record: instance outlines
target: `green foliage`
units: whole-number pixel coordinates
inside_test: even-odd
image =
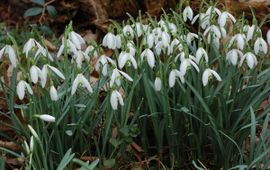
[[[203,5],[200,13],[205,14],[208,10],[209,15],[198,19],[198,34],[191,33],[191,27],[188,23],[187,13],[175,12],[162,15],[160,20],[149,17],[146,23],[142,23],[141,18],[132,18],[122,25],[114,24],[107,35],[103,38],[102,46],[93,42],[85,43],[81,36],[73,31],[72,24],[67,26],[57,54],[48,52],[43,39],[34,32],[29,36],[33,39],[29,39],[22,48],[17,37],[10,34],[6,41],[14,47],[3,46],[4,51],[10,52],[13,47],[17,53],[16,63],[9,81],[2,80],[1,84],[10,114],[6,115],[12,122],[12,129],[23,142],[21,154],[0,147],[8,156],[21,157],[26,160],[25,169],[71,169],[79,165],[82,169],[109,168],[116,168],[121,165],[121,160],[136,161],[133,151],[126,149],[134,142],[141,146],[147,156],[157,156],[161,166],[170,169],[187,169],[193,167],[197,169],[225,169],[266,168],[269,164],[267,156],[269,152],[269,143],[268,114],[270,107],[268,106],[259,114],[261,103],[270,95],[270,70],[266,60],[266,55],[263,50],[257,53],[255,47],[258,40],[261,36],[260,31],[256,31],[250,40],[244,40],[244,45],[238,42],[239,37],[229,37],[236,35],[248,34],[243,26],[247,24],[245,18],[238,19],[231,28],[226,20],[224,28],[217,10],[211,7],[205,10]],[[83,155],[100,158],[90,164],[79,159]],[[238,49],[242,55],[236,56],[236,64],[229,54],[232,49]],[[206,53],[198,59],[199,48],[204,49]],[[55,9],[48,4],[47,9],[49,13],[54,13]],[[44,7],[45,1],[31,1]],[[105,56],[107,47],[113,53],[109,56]],[[21,114],[25,121],[21,121],[14,112]],[[258,125],[262,125],[260,135],[256,133]],[[2,53],[3,57],[10,57],[11,53]],[[254,19],[255,30],[260,29]],[[82,45],[88,45],[87,50],[82,50]],[[13,100],[16,96],[22,101]],[[256,53],[255,58],[250,53]],[[7,135],[0,135],[9,139]],[[250,136],[249,146],[247,142]],[[259,142],[255,141],[259,136]],[[98,78],[94,77],[98,73]]]
[[[41,16],[45,14],[45,12],[49,12],[48,13],[51,17],[55,17],[57,16],[57,12],[54,6],[49,4],[52,4],[50,3],[45,3],[45,1],[43,0],[31,0],[31,2],[39,6],[33,7],[32,7],[26,10],[24,14],[24,16],[25,18],[30,17],[41,15]]]

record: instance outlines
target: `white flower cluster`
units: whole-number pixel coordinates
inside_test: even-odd
[[[47,57],[50,61],[59,60],[68,53],[72,56],[71,60],[75,65],[76,75],[73,76],[71,91],[71,95],[74,95],[81,84],[89,93],[93,92],[89,79],[82,72],[83,64],[90,65],[94,63],[93,68],[103,76],[108,79],[108,86],[111,90],[110,102],[113,109],[117,110],[119,104],[124,105],[122,89],[122,80],[127,80],[132,83],[133,79],[126,72],[132,73],[132,75],[146,72],[146,70],[156,76],[153,85],[156,91],[160,91],[165,87],[173,88],[178,78],[183,85],[187,80],[191,69],[193,72],[193,69],[204,87],[209,84],[209,80],[213,77],[218,81],[222,81],[221,77],[217,72],[219,69],[218,65],[210,54],[211,48],[215,48],[220,54],[228,64],[241,67],[246,65],[249,69],[254,69],[258,62],[257,56],[262,56],[268,54],[268,46],[270,43],[270,30],[267,34],[267,41],[263,40],[261,29],[256,25],[246,25],[241,28],[236,25],[245,25],[235,19],[233,15],[226,11],[223,12],[214,7],[209,7],[204,13],[200,13],[195,16],[191,7],[187,5],[181,14],[177,14],[179,19],[166,17],[157,22],[152,21],[146,24],[140,22],[124,25],[122,29],[112,30],[106,34],[102,41],[102,46],[95,46],[90,45],[86,48],[86,43],[82,37],[73,31],[69,32],[67,37],[62,39],[62,44],[54,58],[43,46],[34,39],[29,39],[22,50],[26,57],[33,56],[36,61],[40,56]],[[49,70],[56,75],[64,82],[66,76],[59,70],[64,70],[64,68],[57,68],[51,64],[45,63],[42,68],[36,65],[30,66],[30,79],[35,86],[39,81],[42,88],[46,88],[46,83],[48,80],[48,75],[52,80],[52,74],[49,74]],[[24,99],[26,89],[32,96],[33,91],[25,76],[25,79],[20,80],[17,86],[17,93],[20,100]],[[0,58],[6,54],[9,58],[13,67],[17,66],[16,52],[10,45],[6,45],[0,52]],[[59,98],[56,87],[51,84],[49,92],[51,99],[56,102]],[[201,28],[202,32],[198,33],[190,32],[187,24],[193,25],[198,24]],[[106,56],[105,49],[111,50],[112,56]],[[160,71],[161,65],[167,65],[166,70]]]

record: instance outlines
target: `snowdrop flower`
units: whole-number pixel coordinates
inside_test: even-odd
[[[72,43],[74,42],[72,42],[68,39],[66,40],[67,50],[69,54],[71,52],[72,54],[76,54],[77,50],[75,45]],[[57,58],[58,58],[63,54],[65,46],[64,39],[63,37],[62,42],[62,44],[59,49],[57,54]]]
[[[162,42],[161,41],[156,44],[154,49],[156,54],[158,55],[156,56],[160,56],[161,52],[163,51],[165,54],[166,48],[168,50],[167,53],[171,52],[169,51],[170,50],[168,45],[168,47],[164,46]]]
[[[208,63],[208,61],[209,61],[207,52],[202,48],[201,47],[197,49],[196,54],[196,60],[195,60],[197,64],[199,64],[202,57],[204,57],[205,62]]]
[[[46,122],[55,122],[55,117],[52,116],[47,114],[44,114],[40,115],[36,115],[37,117]]]
[[[57,101],[58,99],[58,95],[57,91],[54,86],[51,86],[50,89],[50,97],[52,101]]]
[[[135,59],[131,54],[124,51],[122,51],[119,56],[118,61],[119,68],[122,69],[128,61],[130,61],[135,69],[137,69],[137,63]]]
[[[11,63],[12,66],[15,67],[17,66],[16,61],[16,54],[14,50],[10,45],[7,45],[3,47],[0,51],[0,60],[3,56],[3,55],[7,54]]]
[[[82,67],[82,63],[85,59],[89,62],[90,59],[88,55],[84,52],[80,50],[79,50],[73,55],[73,59],[74,57],[77,64],[77,67],[80,68]]]
[[[218,22],[221,27],[224,27],[226,23],[228,16],[233,22],[234,24],[236,21],[236,20],[233,15],[228,12],[224,11],[226,12],[223,12],[219,15]]]
[[[245,59],[247,62],[247,64],[250,69],[254,68],[257,64],[258,63],[257,60],[256,56],[251,52],[247,52],[241,59],[239,64],[241,67]]]
[[[121,43],[121,39],[120,35],[116,35],[115,38],[116,44],[116,48],[119,49],[120,49],[122,44]]]
[[[161,28],[166,27],[166,24],[164,20],[162,19],[158,22],[158,26],[163,27]]]
[[[28,127],[33,136],[39,141],[40,141],[40,139],[36,132],[31,125],[28,124]]]
[[[39,73],[40,81],[40,83],[43,89],[45,87],[47,80],[48,68],[53,72],[59,77],[64,80],[65,80],[65,76],[56,68],[47,64],[46,65],[45,64],[41,70],[37,70],[35,71]]]
[[[122,107],[124,104],[123,99],[120,93],[116,90],[115,90],[113,91],[112,91],[110,99],[110,102],[113,110],[117,110],[118,104],[119,103]]]
[[[77,33],[73,31],[71,31],[68,36],[70,41],[74,44],[77,49],[81,50],[81,45],[84,44],[85,44],[85,42],[83,38]]]
[[[270,30],[269,29],[266,36],[267,38],[267,42],[269,46],[270,44]]]
[[[25,43],[25,44],[23,48],[23,53],[27,54],[26,55],[27,58],[28,56],[28,54],[30,50],[32,50],[33,47],[35,47],[36,41],[35,39],[31,38]]]
[[[177,77],[180,78],[181,82],[184,83],[185,81],[184,76],[180,73],[181,72],[176,69],[174,69],[170,72],[169,77],[169,84],[170,88],[174,87],[175,83]]]
[[[167,55],[169,55],[175,50],[182,51],[183,50],[183,46],[178,39],[174,38],[176,39],[173,39],[173,40],[168,48],[168,52]]]
[[[194,24],[199,17],[200,22],[200,26],[203,30],[204,29],[210,25],[210,15],[203,13],[199,13],[201,14],[197,14],[193,19],[191,23],[192,24]]]
[[[235,66],[236,65],[237,65],[238,58],[242,58],[243,54],[240,50],[236,49],[233,49],[229,51],[226,55],[226,60],[230,61],[228,62]]]
[[[206,86],[208,83],[209,79],[213,76],[219,81],[222,81],[221,77],[219,76],[217,72],[211,69],[207,68],[203,73],[202,78],[203,86]]]
[[[155,57],[153,52],[148,48],[144,50],[141,54],[141,59],[143,62],[144,58],[145,57],[146,57],[148,64],[150,67],[151,68],[153,68],[155,65]]]
[[[130,25],[125,25],[123,29],[123,32],[126,37],[131,37],[132,40],[134,37],[134,31]]]
[[[162,87],[162,82],[160,78],[161,77],[156,77],[155,81],[154,82],[154,86],[156,91],[160,91]]]
[[[195,38],[198,39],[198,35],[194,33],[188,33],[186,36],[186,41],[188,45],[191,45],[192,42]]]
[[[45,87],[47,80],[47,76],[48,72],[47,65],[44,65],[40,72],[39,71],[40,83],[43,89]]]
[[[173,34],[171,35],[176,35],[177,33],[177,27],[174,23],[170,23],[168,24],[170,32]]]
[[[154,44],[154,38],[155,40],[154,35],[153,33],[149,33],[151,34],[147,34],[146,39],[146,43],[148,47],[148,48],[152,48]]]
[[[210,15],[214,13],[215,15],[215,13],[219,15],[220,17],[221,13],[221,12],[218,8],[211,6],[207,9],[206,14],[209,15]]]
[[[35,54],[34,58],[35,58],[39,55],[41,54],[46,57],[47,56],[52,62],[53,60],[53,59],[50,53],[48,53],[46,49],[38,43],[35,39],[31,38],[26,42],[26,43],[23,48],[23,53],[27,54],[26,55],[27,58],[29,53],[33,48],[37,48],[36,54]]]
[[[102,43],[103,46],[109,48],[109,49],[113,49],[113,50],[117,48],[117,40],[115,35],[109,32],[104,36]]]
[[[261,37],[257,38],[257,39],[254,44],[254,50],[255,54],[259,54],[259,52],[263,52],[265,55],[267,53],[268,49],[267,43],[265,41],[262,37]]]
[[[22,80],[17,84],[16,91],[18,96],[20,100],[24,100],[23,99],[25,95],[25,91],[27,88],[28,93],[32,95],[33,93],[33,92],[29,84],[23,80]]]
[[[95,48],[96,47],[94,47],[90,45],[90,46],[87,47],[84,53],[85,55],[90,56],[88,55],[93,55],[93,58],[97,58],[98,56],[97,52]]]
[[[33,83],[36,84],[38,81],[39,76],[41,71],[37,66],[33,65],[32,67],[31,65],[30,72],[30,78]]]
[[[132,82],[133,80],[129,75],[124,72],[119,70],[116,68],[113,70],[113,72],[111,76],[110,83],[109,82],[110,87],[113,87],[114,83],[115,84],[118,86],[122,85],[121,84],[121,80],[122,76],[128,80]]]
[[[109,57],[105,55],[101,55],[100,58],[99,57],[95,65],[95,70],[98,71],[99,71],[100,67],[101,64],[102,66],[102,73],[105,77],[107,75],[108,65],[108,63],[112,64],[115,68],[116,66],[116,64],[114,60],[113,60]]]
[[[191,64],[197,71],[198,73],[199,71],[199,69],[196,63],[190,58],[184,58],[186,59],[182,59],[180,66],[180,72],[182,76],[185,76],[186,72],[190,67],[191,69]]]
[[[246,40],[249,41],[253,38],[254,33],[255,33],[259,32],[261,35],[261,31],[256,25],[248,26],[250,25],[245,25],[243,29],[246,33]]]
[[[161,41],[163,45],[163,46],[168,47],[170,43],[171,39],[169,34],[167,32],[163,31],[161,34]]]
[[[188,18],[191,22],[193,18],[193,11],[191,7],[189,6],[188,6],[184,9],[183,14],[183,18],[184,22],[186,22]]]
[[[212,25],[208,27],[204,32],[204,36],[206,36],[207,34],[209,35],[208,36],[212,36],[211,35],[212,32],[215,36],[216,37],[221,38],[222,36],[222,34],[218,26],[214,25]],[[209,34],[207,33],[210,32],[210,34]]]
[[[154,36],[154,40],[155,44],[156,44],[161,41],[161,35],[163,31],[162,32],[162,28],[158,27],[157,27],[153,29],[152,32]]]
[[[246,42],[246,38],[244,34],[239,34],[241,33],[237,34],[234,36],[232,38],[229,43],[229,48],[236,40],[237,44],[237,47],[242,50],[243,50]]]
[[[138,23],[135,23],[135,27],[136,33],[138,37],[142,37],[141,36],[143,33],[143,26],[140,22],[136,22]]]
[[[131,41],[127,43],[127,47],[129,52],[132,56],[135,56],[136,50],[134,42]]]
[[[84,75],[80,73],[81,74],[78,74],[73,82],[71,91],[71,95],[74,95],[75,94],[77,89],[79,85],[81,85],[87,89],[88,91],[88,92],[92,93],[93,91],[89,82],[84,76]]]

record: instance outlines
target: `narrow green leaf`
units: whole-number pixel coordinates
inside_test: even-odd
[[[29,8],[29,9],[25,11],[24,15],[25,19],[26,17],[35,16],[41,14],[41,13],[43,9],[44,8],[38,7],[32,7],[34,8]]]
[[[72,155],[71,153],[71,149],[69,149],[64,156],[61,161],[57,168],[57,170],[62,170],[68,165],[75,155],[74,152]]]
[[[79,159],[75,158],[72,160],[74,163],[78,163],[77,164],[81,165],[81,168],[85,170],[94,170],[94,168],[96,168],[99,162],[99,159],[97,159],[94,161],[89,165],[89,163],[84,162]]]
[[[5,170],[5,162],[4,158],[1,158],[0,156],[0,168],[1,170]]]

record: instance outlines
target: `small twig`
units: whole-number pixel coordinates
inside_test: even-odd
[[[51,0],[47,2],[43,5],[43,9],[38,21],[41,26],[43,22],[43,21],[45,17],[45,13],[47,6],[48,6],[52,3],[56,1],[57,0]]]

